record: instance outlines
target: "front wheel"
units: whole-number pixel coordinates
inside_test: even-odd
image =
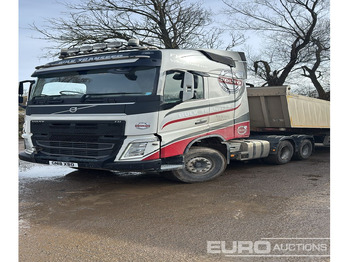
[[[184,156],[184,169],[176,170],[172,172],[173,177],[182,182],[189,183],[202,182],[210,180],[215,178],[222,174],[225,169],[227,165],[227,161],[225,157],[220,152],[216,150],[211,148],[199,147],[192,147]]]

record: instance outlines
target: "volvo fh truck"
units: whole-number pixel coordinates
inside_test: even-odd
[[[37,80],[20,81],[19,100],[26,109],[25,123],[23,129],[25,150],[18,155],[24,161],[83,169],[98,169],[120,171],[136,171],[165,172],[178,180],[190,183],[210,180],[222,174],[229,162],[263,158],[275,164],[286,164],[293,158],[306,159],[311,155],[315,141],[323,141],[329,134],[329,102],[292,95],[289,86],[257,88],[246,88],[247,64],[244,53],[238,52],[204,49],[193,50],[161,49],[141,46],[132,39],[127,45],[117,42],[61,50],[60,60],[37,67],[32,76]],[[26,104],[23,104],[23,86],[24,82],[31,82]]]

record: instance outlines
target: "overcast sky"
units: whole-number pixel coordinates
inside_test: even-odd
[[[34,71],[36,66],[58,59],[59,58],[43,58],[47,52],[45,49],[53,44],[42,39],[38,39],[41,35],[37,32],[29,29],[29,25],[34,23],[39,27],[43,27],[48,24],[45,19],[64,16],[63,12],[68,11],[60,2],[67,1],[72,4],[80,2],[80,0],[19,0],[18,6],[19,28],[19,39],[18,44],[19,48],[18,71],[18,81],[31,79],[31,75]],[[228,23],[226,15],[221,15],[220,13],[225,7],[221,0],[202,0],[204,6],[215,13],[215,21],[220,22]],[[246,42],[246,45],[241,45],[235,48],[235,50],[240,51],[247,52],[247,45],[253,46],[252,50],[257,51],[263,44],[263,38],[256,37],[256,34],[250,34],[250,36]],[[249,82],[256,84],[253,76],[250,76]],[[307,80],[303,79],[303,85],[312,83]],[[297,87],[297,85],[293,82],[292,87]],[[249,35],[245,32],[246,37]],[[236,4],[240,4],[238,0]]]
[[[41,37],[39,33],[29,29],[29,25],[34,22],[38,27],[45,25],[45,19],[50,18],[58,17],[62,16],[62,12],[67,11],[63,5],[58,3],[63,1],[61,0],[19,0],[19,68],[18,75],[19,81],[29,79],[31,75],[34,71],[36,66],[55,60],[56,58],[48,59],[43,57],[47,51],[43,48],[50,46],[49,42],[36,38]],[[212,11],[219,11],[223,5],[221,0],[204,0],[205,6]],[[81,0],[69,0],[69,3],[77,3]],[[220,19],[219,15],[216,20]]]
[[[19,55],[19,80],[29,79],[31,75],[39,64],[44,64],[53,60],[42,58],[46,52],[44,48],[50,45],[47,41],[36,39],[41,34],[29,29],[29,24],[34,23],[39,26],[45,24],[45,18],[50,18],[59,17],[65,8],[55,0],[19,0]],[[79,2],[76,0],[70,0],[70,2]]]

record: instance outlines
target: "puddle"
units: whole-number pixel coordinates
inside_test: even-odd
[[[20,161],[19,166],[19,178],[50,178],[64,176],[73,171],[75,170],[67,167],[61,167],[45,165],[34,164],[32,163],[27,163]]]
[[[87,179],[91,178],[94,179],[114,176],[121,177],[136,177],[141,176],[145,174],[144,172],[125,172],[113,171],[91,170],[79,170],[67,167],[54,166],[32,163],[28,163],[20,160],[19,165],[19,179],[34,179],[38,178],[43,179],[48,179],[64,177],[68,179],[77,179],[75,180],[83,179]]]

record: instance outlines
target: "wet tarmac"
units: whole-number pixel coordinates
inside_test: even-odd
[[[209,182],[196,184],[183,184],[167,180],[157,174],[125,173],[114,173],[102,171],[82,171],[61,167],[56,167],[19,162],[19,261],[26,261],[328,261],[330,221],[329,198],[329,148],[318,147],[312,157],[306,161],[294,161],[282,166],[267,165],[261,161],[251,161],[246,163],[234,162],[229,165],[223,176]],[[257,250],[227,253],[216,243],[227,243],[227,249],[234,247],[232,241],[263,241],[271,243],[274,248],[276,244],[296,243],[318,247],[322,244],[327,249],[288,251],[271,250],[270,254],[258,254]],[[214,243],[208,250],[209,241],[222,241]],[[207,253],[214,249],[220,253]]]

